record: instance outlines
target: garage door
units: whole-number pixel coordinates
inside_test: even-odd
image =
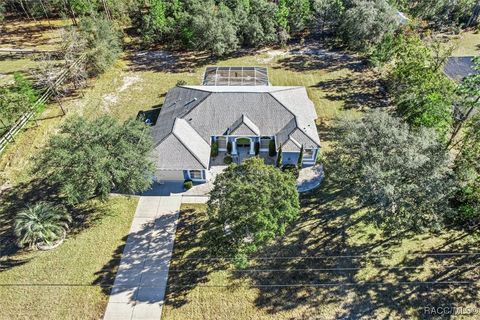
[[[184,179],[183,170],[171,170],[173,171],[167,170],[158,170],[156,173],[157,180],[162,181],[179,181],[179,180],[183,181]]]

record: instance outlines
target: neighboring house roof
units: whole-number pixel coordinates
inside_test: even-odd
[[[408,24],[409,20],[409,19],[403,12],[399,11],[397,11],[396,15],[399,23],[402,25]]]
[[[317,116],[313,103],[309,100],[305,87],[245,86],[179,86],[171,89],[168,93],[156,124],[152,129],[158,155],[157,168],[162,169],[196,169],[200,166],[208,169],[209,162],[211,137],[228,134],[235,135],[277,136],[277,148],[281,143],[283,151],[299,151],[302,145],[306,148],[316,148],[320,146],[320,142],[315,124]],[[194,156],[186,155],[184,159],[179,159],[179,153],[187,151]]]
[[[462,81],[465,77],[469,75],[478,73],[478,71],[474,70],[473,56],[463,56],[461,57],[449,57],[444,67],[444,73],[453,80],[458,82]]]

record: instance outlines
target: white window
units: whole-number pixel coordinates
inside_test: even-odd
[[[190,170],[189,173],[191,179],[194,180],[201,180],[203,179],[202,175],[202,171],[200,170]]]
[[[313,149],[305,149],[304,151],[303,158],[306,160],[313,160],[314,154],[315,154],[315,150]]]

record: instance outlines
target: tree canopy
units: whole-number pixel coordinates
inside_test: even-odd
[[[12,123],[18,119],[24,113],[31,110],[33,105],[38,98],[38,93],[32,86],[31,82],[17,72],[14,76],[14,85],[7,87],[0,87],[0,119],[5,121],[7,125]]]
[[[277,168],[264,164],[263,160],[255,157],[246,160],[240,165],[232,164],[223,172],[216,177],[208,204],[208,216],[212,227],[207,235],[212,244],[211,249],[215,254],[234,257],[239,265],[245,265],[247,255],[256,251],[275,237],[284,233],[288,225],[298,217],[299,211],[299,197],[293,175],[283,172]]]
[[[103,16],[94,16],[92,17],[84,17],[79,21],[78,31],[81,38],[85,40],[85,51],[87,55],[87,71],[92,75],[96,75],[103,72],[114,63],[122,51],[122,46],[119,32],[117,30],[114,24]]]
[[[457,209],[459,214],[455,218],[463,223],[468,223],[472,225],[478,225],[480,222],[480,114],[477,114],[468,120],[466,129],[462,141],[458,156],[455,161],[455,173],[459,189],[454,199],[454,204]]]
[[[67,120],[58,134],[53,136],[37,158],[36,163],[36,172],[44,176],[48,176],[49,181],[60,186],[60,190],[69,204],[77,204],[95,196],[105,198],[113,188],[121,192],[132,193],[144,191],[151,185],[153,173],[153,166],[149,157],[152,149],[152,141],[149,129],[145,124],[137,120],[132,119],[122,124],[110,116],[105,115],[92,121],[82,117],[73,117]]]
[[[397,114],[403,119],[413,126],[422,126],[435,129],[444,139],[451,128],[453,117],[453,112],[452,108],[454,91],[455,87],[452,81],[443,74],[441,68],[444,56],[449,55],[434,51],[437,47],[429,47],[415,34],[399,36],[393,57],[394,65],[390,77],[390,87]]]
[[[386,229],[419,229],[439,227],[448,204],[449,197],[453,189],[450,177],[451,171],[449,156],[434,130],[425,128],[411,128],[400,120],[382,112],[373,112],[366,115],[364,119],[340,122],[339,127],[340,137],[332,152],[327,154],[326,172],[331,172],[332,177],[359,198],[359,201],[371,207],[371,216],[378,224]]]
[[[5,0],[4,11],[29,18],[70,17],[75,26],[83,17],[102,16],[108,20],[124,25],[133,25],[140,34],[145,44],[168,44],[196,50],[208,50],[217,55],[226,54],[235,49],[235,45],[253,47],[277,43],[284,44],[291,37],[304,37],[306,31],[319,31],[344,41],[350,48],[364,50],[375,44],[398,27],[397,10],[401,10],[412,18],[425,20],[429,26],[438,30],[468,24],[474,11],[476,0],[421,0],[417,1],[395,0],[210,0],[124,0],[120,1],[108,0],[37,0],[25,1]],[[211,44],[212,38],[217,42],[218,46]],[[234,44],[231,50],[225,50]],[[0,5],[0,18],[2,9]]]
[[[343,16],[339,31],[340,36],[344,39],[347,45],[356,49],[366,49],[375,44],[381,42],[385,35],[392,33],[398,28],[399,24],[394,8],[390,6],[386,0],[376,0],[372,1],[366,0],[354,0],[351,7],[346,10]]]

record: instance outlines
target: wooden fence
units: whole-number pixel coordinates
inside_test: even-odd
[[[35,115],[37,108],[41,105],[47,102],[49,98],[53,95],[52,87],[49,87],[43,94],[32,106],[29,111],[23,114],[13,125],[0,139],[0,153],[4,150],[9,143],[14,140],[14,138],[25,126],[31,118],[31,117]],[[57,77],[56,81],[54,83],[55,87],[64,81],[66,76],[70,73],[72,69],[82,61],[86,56],[86,54],[83,54],[76,60],[66,69],[62,70]]]

